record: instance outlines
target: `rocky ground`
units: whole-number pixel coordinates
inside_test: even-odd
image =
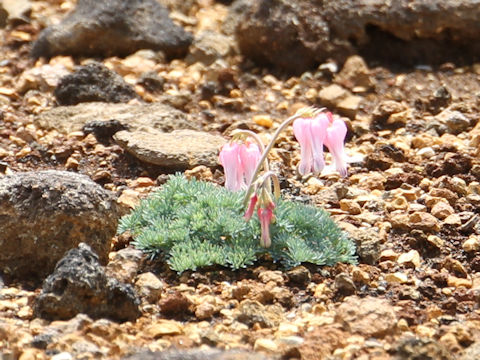
[[[478,121],[480,90],[480,64],[475,57],[479,33],[476,1],[398,1],[390,7],[378,2],[358,8],[354,1],[326,2],[250,1],[176,0],[140,1],[3,0],[0,10],[1,53],[0,68],[0,262],[3,276],[0,291],[0,347],[3,359],[377,359],[450,359],[471,360],[480,358],[480,128]],[[281,121],[307,104],[330,109],[348,122],[347,153],[364,159],[351,165],[347,178],[330,175],[300,179],[296,173],[299,149],[290,129],[280,139],[270,158],[280,176],[284,196],[326,208],[357,244],[358,264],[319,268],[306,265],[288,271],[268,262],[235,273],[218,268],[178,275],[129,246],[129,236],[115,236],[118,219],[176,171],[223,185],[223,174],[217,159],[218,150],[234,129],[252,129],[266,142]]]

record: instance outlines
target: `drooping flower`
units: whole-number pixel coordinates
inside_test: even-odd
[[[248,207],[244,215],[245,220],[248,221],[250,220],[256,207],[258,199],[258,197],[256,193],[254,193],[250,198]]]
[[[219,155],[220,162],[224,168],[225,176],[225,187],[232,191],[237,191],[241,189],[244,184],[242,164],[240,160],[240,146],[237,142],[232,142],[224,145]]]
[[[320,113],[310,117],[301,117],[295,120],[293,124],[294,135],[300,144],[301,152],[301,160],[298,169],[300,174],[304,175],[312,172],[316,174],[320,173],[325,166],[323,154],[323,145],[326,135],[326,130],[330,121],[326,113]]]
[[[262,155],[259,148],[256,144],[249,142],[245,142],[240,148],[240,160],[243,166],[244,176],[245,182],[247,186],[249,185],[252,180],[253,175],[257,165]]]
[[[220,162],[224,168],[225,174],[225,187],[232,191],[238,191],[246,188],[250,182],[254,171],[261,157],[260,150],[256,144],[248,142],[240,144],[236,142],[230,142],[224,145],[219,155]]]
[[[261,231],[260,246],[267,248],[271,246],[270,229],[270,224],[276,219],[273,212],[275,207],[274,199],[278,199],[280,196],[280,186],[277,175],[273,171],[268,171],[256,180],[253,185],[254,189],[253,195],[249,199],[248,207],[245,213],[244,217],[246,221],[250,220],[256,208],[257,210],[257,214],[260,221]],[[273,186],[273,193],[272,190],[272,184]]]
[[[270,229],[270,224],[274,221],[274,216],[273,211],[276,205],[271,201],[263,207],[259,207],[257,211],[258,216],[260,221],[261,229],[261,241],[260,243],[262,247],[267,248],[271,246]]]
[[[335,168],[340,174],[344,178],[347,174],[347,158],[344,149],[344,142],[347,132],[347,128],[345,122],[339,118],[333,119],[333,117],[330,113],[329,117],[330,119],[330,123],[326,131],[325,144],[328,148],[333,158]]]

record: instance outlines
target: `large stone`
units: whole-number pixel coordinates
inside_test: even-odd
[[[178,129],[194,129],[199,126],[190,121],[184,113],[169,106],[161,103],[141,104],[142,105],[132,104],[88,103],[82,103],[74,106],[60,106],[44,112],[37,116],[34,121],[41,129],[54,130],[64,133],[68,133],[76,131],[81,131],[85,125],[95,123],[97,128],[103,123],[108,123],[114,120],[118,121],[117,131],[122,129],[122,127],[132,130],[144,128],[151,128],[165,132],[169,132]]]
[[[198,131],[190,130],[176,130],[170,133],[165,133],[151,129],[146,129],[132,132],[128,131],[123,131],[117,132],[114,136],[114,140],[125,150],[142,161],[152,164],[177,169],[181,169],[192,168],[199,165],[214,166],[218,166],[218,153],[221,146],[225,144],[226,140],[220,136]]]
[[[421,59],[442,62],[442,56],[455,55],[455,47],[468,49],[472,55],[478,54],[480,27],[479,19],[480,9],[476,1],[466,0],[398,0],[390,2],[379,0],[360,2],[353,0],[325,1],[310,0],[304,1],[274,0],[237,0],[231,10],[237,14],[236,36],[242,53],[258,62],[272,64],[287,71],[299,73],[312,68],[317,64],[332,58],[338,61],[344,61],[348,56],[364,50],[392,61],[415,64]]]
[[[225,57],[231,52],[234,45],[233,37],[229,37],[222,34],[211,31],[202,31],[195,39],[190,48],[188,56],[186,58],[186,63],[192,63],[201,62],[206,65],[210,65],[217,59]]]
[[[0,28],[2,28],[9,24],[17,22],[29,22],[30,14],[32,9],[30,0],[2,0],[0,3]]]
[[[42,279],[54,269],[55,265],[67,251],[76,247],[81,241],[89,244],[97,253],[101,262],[106,264],[112,238],[116,232],[118,217],[116,203],[112,194],[85,176],[69,172],[50,170],[46,171],[18,173],[0,178],[0,267],[3,272],[14,278],[23,278]]]
[[[155,0],[79,0],[74,11],[69,14],[61,23],[49,27],[43,31],[33,46],[32,53],[33,57],[50,57],[61,54],[79,56],[125,56],[142,49],[162,50],[168,57],[179,57],[185,55],[192,40],[192,36],[181,27],[174,24],[170,18],[167,10]]]
[[[139,307],[140,302],[132,286],[128,284],[121,283],[114,279],[106,276],[104,268],[100,265],[98,257],[87,244],[81,243],[78,247],[69,251],[57,264],[53,273],[44,282],[41,293],[36,299],[34,306],[34,316],[52,320],[57,319],[62,320],[69,319],[80,313],[88,314],[92,319],[105,317],[118,321],[132,321],[138,318],[141,314]]]
[[[176,350],[170,350],[158,352],[142,351],[122,358],[122,360],[243,360],[247,359],[252,360],[268,360],[272,358],[260,353],[257,353],[245,350],[234,350],[206,349],[200,349]]]
[[[446,347],[439,342],[433,339],[410,337],[402,338],[395,344],[392,350],[395,360],[416,360],[420,359],[429,360],[453,360],[454,358],[447,349]],[[471,360],[468,357],[464,360]],[[477,358],[471,358],[472,360]]]
[[[74,73],[64,76],[60,81],[54,92],[57,102],[61,105],[74,105],[83,102],[105,102],[122,103],[138,97],[133,87],[125,82],[122,77],[102,64],[95,61],[84,66],[79,67]]]
[[[360,298],[356,296],[351,296],[346,298],[342,304],[337,308],[336,320],[341,323],[346,331],[356,333],[366,337],[383,337],[394,330],[397,319],[393,308],[386,300],[370,297]]]

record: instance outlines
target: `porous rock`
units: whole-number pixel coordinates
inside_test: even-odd
[[[269,360],[271,358],[263,354],[244,350],[233,350],[205,349],[189,349],[187,350],[171,350],[159,352],[143,351],[122,358],[122,360],[242,360],[246,359],[253,360]]]
[[[187,51],[192,39],[192,35],[185,31],[181,26],[175,25],[169,17],[168,10],[154,0],[79,0],[74,10],[59,24],[50,26],[42,32],[34,44],[32,50],[32,57],[51,57],[57,55],[92,56],[125,56],[142,49],[162,50],[169,58],[183,56]]]
[[[355,228],[355,231],[350,231],[349,234],[354,240],[356,244],[357,248],[357,253],[361,261],[361,262],[372,265],[376,263],[379,257],[382,240],[378,233],[378,231],[372,228]]]
[[[164,133],[151,129],[145,129],[132,132],[128,131],[123,131],[117,132],[114,136],[114,140],[125,150],[142,161],[152,164],[177,169],[181,169],[192,168],[199,165],[214,166],[218,166],[218,152],[220,148],[226,142],[222,137],[204,132],[191,130],[175,130],[170,133]]]
[[[189,63],[201,62],[206,65],[210,65],[217,59],[227,56],[233,47],[233,38],[208,30],[200,33],[193,42],[190,48],[189,53],[186,58],[186,62]]]
[[[118,218],[116,203],[112,194],[93,182],[86,176],[64,171],[48,170],[44,171],[17,173],[0,178],[0,256],[0,268],[12,278],[25,278],[42,279],[52,271],[57,263],[67,251],[76,247],[81,241],[89,244],[97,253],[101,262],[106,264],[111,241],[116,231]]]
[[[74,105],[83,102],[105,102],[122,103],[138,97],[133,87],[126,83],[122,77],[102,64],[95,61],[84,66],[80,66],[74,73],[65,76],[61,79],[54,92],[57,102],[61,105]]]
[[[311,0],[305,1],[271,0],[238,0],[233,4],[242,3],[232,6],[232,11],[244,10],[239,14],[235,33],[242,53],[258,62],[271,64],[290,72],[301,73],[330,58],[343,62],[347,57],[363,49],[373,51],[377,57],[382,56],[393,61],[416,64],[420,55],[437,62],[441,55],[451,55],[454,47],[445,44],[464,46],[474,54],[479,45],[477,40],[480,33],[480,25],[477,20],[480,15],[478,4],[469,0],[428,1],[422,0],[397,0],[393,2],[378,0],[359,2],[354,0],[324,1]],[[405,49],[400,58],[399,49]]]
[[[346,331],[356,333],[368,337],[372,336],[381,337],[393,331],[397,320],[393,307],[385,300],[371,297],[360,298],[356,296],[351,296],[346,298],[344,302],[337,308],[337,320],[342,324]]]
[[[132,286],[128,284],[121,283],[116,280],[107,276],[104,269],[100,264],[98,257],[86,243],[80,243],[78,247],[69,251],[57,264],[52,274],[44,281],[41,294],[37,298],[34,305],[34,316],[49,319],[69,319],[80,313],[86,314],[93,318],[100,318],[104,317],[119,321],[132,321],[139,317],[141,313],[138,307],[140,302]]]
[[[277,326],[284,318],[284,312],[281,306],[277,305],[277,304],[265,306],[257,301],[245,300],[240,303],[236,316],[237,320],[244,323],[249,326],[253,326],[257,322],[260,326],[268,328]]]
[[[127,128],[130,130],[147,127],[159,130],[159,131],[168,132],[178,129],[194,129],[197,127],[194,123],[190,121],[184,113],[169,106],[161,103],[141,104],[117,104],[109,103],[94,102],[90,103],[82,103],[72,106],[60,106],[43,112],[33,120],[41,128],[49,130],[53,129],[66,134],[76,131],[83,131],[95,133],[99,131],[102,134],[111,136],[118,131]]]
[[[413,337],[407,337],[398,341],[394,346],[393,352],[395,355],[394,359],[403,360],[414,360],[418,359],[433,360],[453,360],[454,358],[447,349],[446,347],[439,342],[432,339]]]

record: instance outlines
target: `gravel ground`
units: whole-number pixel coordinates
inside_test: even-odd
[[[72,1],[32,1],[29,21],[17,20],[0,31],[2,35],[0,69],[0,177],[17,172],[53,169],[83,174],[118,196],[119,213],[125,214],[166,179],[166,175],[179,170],[146,161],[119,143],[108,129],[101,133],[85,128],[54,128],[39,121],[39,114],[58,107],[54,93],[60,78],[75,71],[75,67],[95,60],[120,75],[136,92],[127,100],[131,106],[162,102],[181,112],[196,131],[227,138],[234,129],[251,129],[267,141],[280,122],[305,105],[325,106],[348,122],[347,154],[364,158],[350,167],[348,177],[341,179],[336,174],[301,179],[295,172],[300,150],[290,130],[283,134],[271,155],[272,167],[280,174],[284,196],[324,207],[357,243],[359,264],[319,268],[307,265],[286,271],[269,262],[238,272],[213,269],[178,276],[161,263],[147,260],[129,246],[129,237],[114,237],[106,273],[135,287],[141,299],[141,315],[136,321],[116,322],[80,314],[69,320],[46,320],[34,317],[34,304],[42,285],[33,280],[15,281],[6,276],[0,291],[0,348],[4,359],[115,359],[130,355],[145,359],[142,350],[194,349],[182,358],[202,359],[208,348],[245,351],[237,354],[219,352],[218,359],[253,358],[255,351],[260,358],[303,359],[480,359],[480,126],[478,122],[480,85],[480,62],[460,67],[449,61],[434,67],[422,64],[404,68],[353,55],[343,65],[330,61],[296,77],[259,66],[239,55],[234,39],[227,35],[212,42],[218,45],[214,56],[196,44],[183,59],[167,59],[159,52],[142,50],[126,57],[87,58],[64,56],[33,60],[29,52],[41,29],[57,22],[76,5]],[[206,30],[220,35],[228,14],[228,3],[197,0],[184,9],[170,1],[171,18],[196,36]],[[189,176],[224,184],[221,166],[181,164],[180,169]]]

